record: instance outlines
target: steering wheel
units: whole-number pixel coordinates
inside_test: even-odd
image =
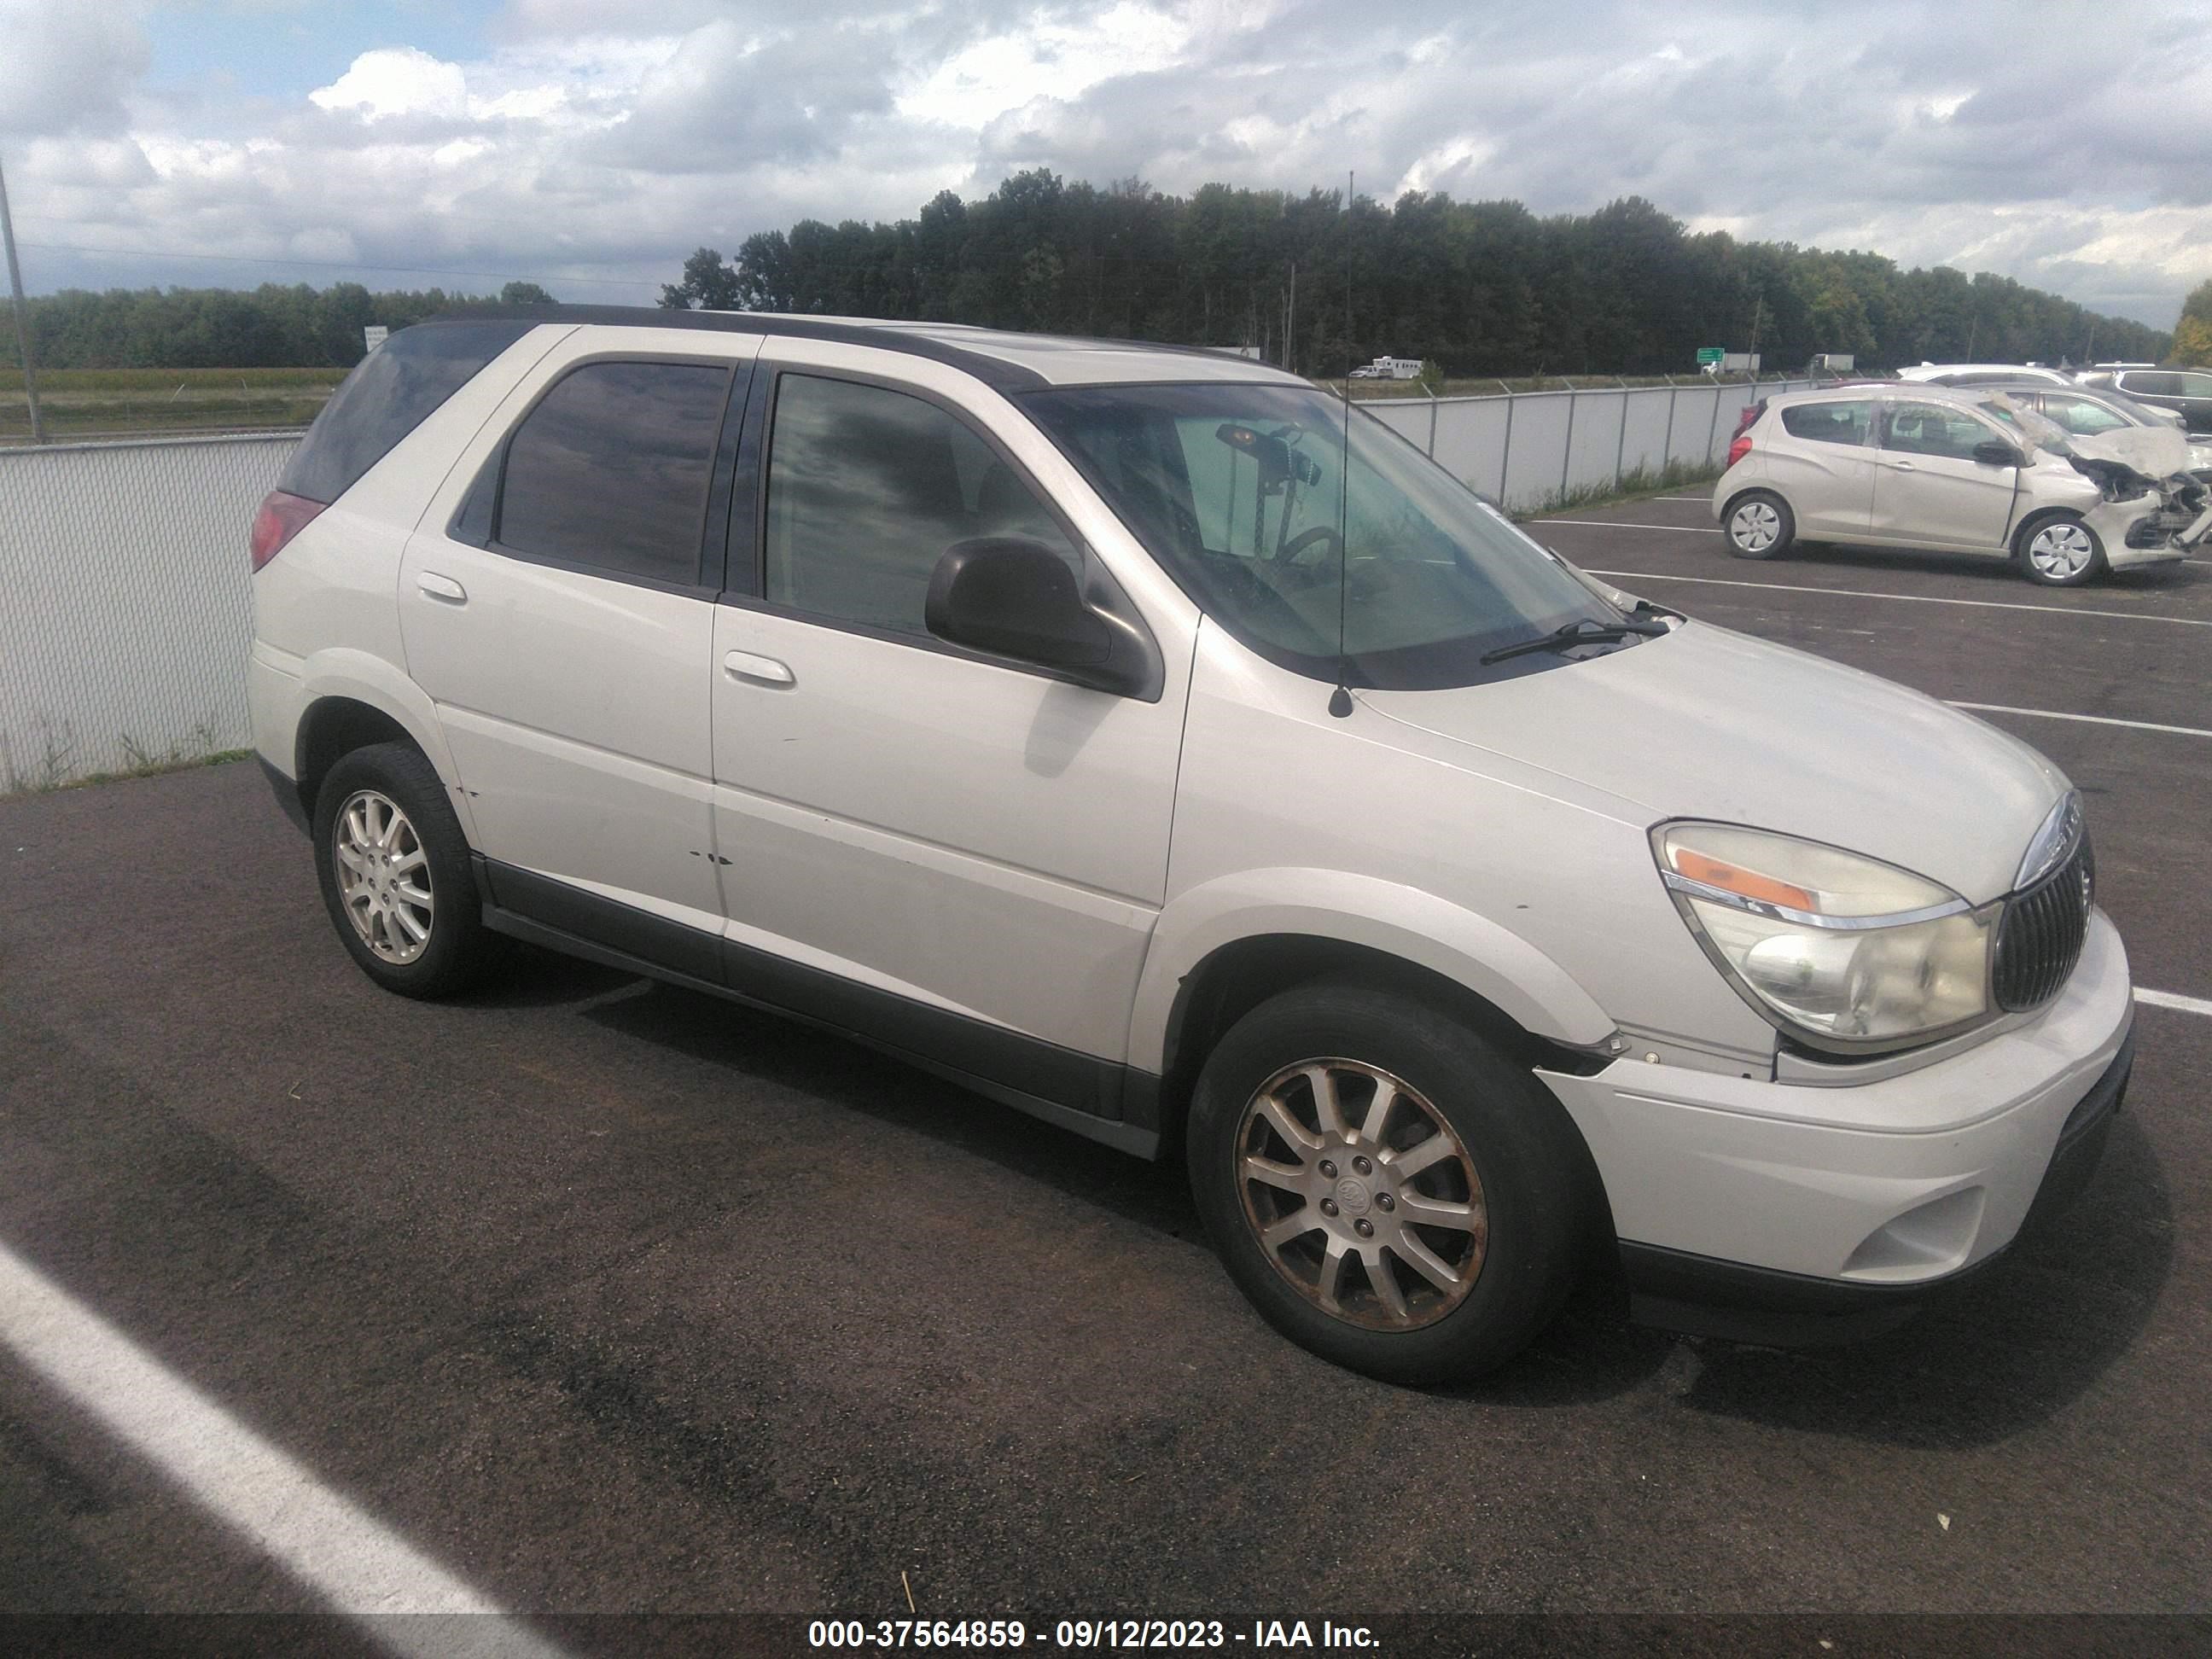
[[[1333,544],[1335,554],[1341,558],[1346,544],[1334,527],[1324,525],[1310,527],[1292,538],[1271,556],[1272,563],[1290,564],[1297,562],[1300,555],[1309,548],[1325,542]]]

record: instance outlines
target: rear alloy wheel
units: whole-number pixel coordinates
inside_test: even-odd
[[[2016,557],[2023,574],[2038,584],[2061,586],[2080,586],[2090,580],[2105,568],[2105,556],[2098,537],[2079,517],[2062,514],[2037,520],[2024,528],[2015,548]]]
[[[1735,500],[1729,507],[1723,528],[1730,552],[1740,558],[1762,560],[1778,557],[1788,550],[1795,538],[1794,515],[1780,497],[1766,491],[1751,491]]]
[[[384,963],[402,966],[418,958],[430,939],[435,919],[435,896],[431,890],[427,854],[414,825],[393,800],[373,789],[362,789],[349,796],[338,809],[331,849],[335,872],[345,915],[367,947]]]
[[[496,957],[501,940],[484,929],[466,842],[443,784],[426,757],[411,745],[389,742],[353,750],[333,765],[318,792],[313,823],[320,885],[341,942],[366,974],[387,989],[417,998],[440,998],[466,988]]]
[[[1424,1382],[1476,1376],[1513,1358],[1554,1314],[1570,1290],[1589,1237],[1598,1189],[1586,1150],[1565,1112],[1533,1076],[1442,1008],[1382,985],[1328,981],[1293,988],[1251,1011],[1214,1046],[1193,1093],[1188,1146],[1192,1193],[1227,1270],[1261,1314],[1291,1339],[1334,1363],[1394,1382]]]

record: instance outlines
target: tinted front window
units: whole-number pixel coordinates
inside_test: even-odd
[[[1972,460],[1976,447],[1996,435],[1977,418],[1961,410],[1930,404],[1901,404],[1892,408],[1884,440],[1884,448],[1895,453]]]
[[[1042,541],[1079,571],[1080,554],[1022,478],[975,432],[935,404],[883,387],[799,374],[785,374],[779,380],[768,473],[765,599],[817,616],[925,635],[924,602],[935,567],[951,545],[979,536],[1023,536]]]
[[[1335,677],[1340,625],[1352,684],[1392,689],[1433,689],[1544,671],[1564,659],[1540,654],[1484,665],[1484,652],[1577,623],[1620,620],[1593,591],[1449,475],[1364,411],[1352,416],[1347,503],[1345,405],[1315,391],[1268,384],[1233,384],[1067,389],[1030,394],[1023,401],[1139,539],[1210,616],[1269,659],[1324,680]]]
[[[2179,376],[2182,395],[2193,398],[2212,398],[2212,374],[2188,373]]]
[[[1846,400],[1788,406],[1780,412],[1785,431],[1794,437],[1812,441],[1855,446],[1863,443],[1874,406],[1871,400]]]
[[[715,364],[590,363],[568,374],[538,404],[513,437],[507,453],[495,535],[501,548],[531,556],[617,574],[686,585],[697,583],[706,500],[730,376],[727,368]]]
[[[447,399],[535,325],[526,321],[431,323],[403,329],[362,361],[333,394],[286,467],[277,489],[325,504],[335,501]]]

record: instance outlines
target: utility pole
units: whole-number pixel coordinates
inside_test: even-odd
[[[46,439],[35,380],[35,373],[22,284],[6,193],[3,171],[0,171],[0,240],[4,240],[6,258],[13,299],[13,309],[33,443],[43,444]]]

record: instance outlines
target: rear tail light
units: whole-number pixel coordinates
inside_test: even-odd
[[[292,538],[322,511],[325,504],[280,490],[270,493],[260,505],[252,525],[250,548],[252,571],[259,572]]]
[[[1747,434],[1736,436],[1731,443],[1728,454],[1726,467],[1731,468],[1752,451],[1753,439]]]

